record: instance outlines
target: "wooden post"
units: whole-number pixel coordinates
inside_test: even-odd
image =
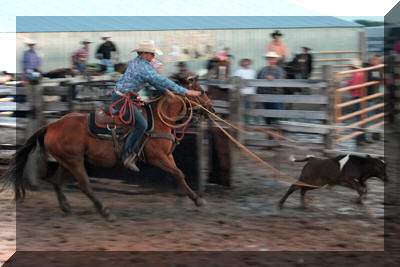
[[[197,154],[199,164],[198,165],[198,187],[197,192],[199,196],[202,196],[204,192],[208,172],[206,159],[205,155],[208,155],[208,151],[204,151],[206,150],[203,144],[204,138],[205,138],[208,125],[208,123],[204,121],[199,122],[199,126],[197,138]]]
[[[229,90],[229,120],[233,122],[240,127],[243,127],[243,123],[242,108],[243,104],[241,101],[241,89],[245,87],[243,79],[239,77],[235,76],[236,77],[232,77],[227,81],[233,86]],[[232,165],[231,173],[231,177],[235,177],[237,173],[236,166],[238,166],[239,159],[239,155],[238,153],[239,151],[234,143],[230,142],[231,152],[231,167]],[[242,136],[240,132],[232,128],[230,130],[231,135],[235,137],[241,144],[242,141]]]
[[[368,52],[367,45],[367,40],[365,31],[360,31],[359,35],[360,47],[360,60],[363,62],[367,62],[367,50]]]
[[[26,139],[30,137],[34,132],[44,124],[43,105],[43,97],[42,99],[43,87],[39,84],[37,85],[31,85],[27,91],[27,102],[31,104],[32,109],[29,113],[29,122],[26,131]],[[29,185],[35,188],[39,185],[40,167],[43,163],[40,157],[38,150],[37,149],[30,154],[28,161],[25,168],[24,173],[29,183]]]
[[[328,98],[328,102],[326,107],[328,116],[328,120],[325,120],[325,124],[329,125],[333,125],[335,122],[335,105],[337,101],[337,95],[335,99],[335,82],[333,72],[333,67],[329,65],[323,65],[323,79],[327,82],[327,86],[325,90],[325,94]],[[335,131],[331,129],[329,129],[328,134],[324,135],[325,149],[333,149]]]

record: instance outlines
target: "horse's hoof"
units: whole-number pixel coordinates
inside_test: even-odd
[[[206,200],[203,199],[199,197],[195,200],[195,205],[198,207],[202,206],[206,204]]]

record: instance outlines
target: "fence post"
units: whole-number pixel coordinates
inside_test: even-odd
[[[228,83],[232,86],[229,89],[229,120],[238,126],[243,127],[242,107],[241,98],[241,89],[244,88],[244,81],[239,77],[236,76],[229,78]],[[234,143],[230,141],[231,161],[231,177],[235,177],[237,173],[237,169],[239,160],[239,151]],[[231,127],[230,132],[232,136],[236,138],[242,144],[242,137],[240,132],[232,128]]]
[[[322,69],[323,79],[327,82],[327,86],[325,90],[325,95],[327,96],[328,102],[326,107],[328,116],[327,120],[325,120],[325,124],[329,125],[333,125],[335,121],[335,101],[334,97],[335,91],[335,83],[333,71],[333,67],[329,65],[323,65]],[[328,129],[328,134],[324,135],[325,149],[329,149],[329,150],[333,148],[335,132],[336,131],[332,129]]]
[[[198,168],[198,187],[197,192],[199,196],[202,196],[205,190],[205,186],[207,177],[207,165],[206,158],[210,158],[208,157],[204,157],[209,153],[205,148],[203,144],[204,140],[204,139],[207,135],[206,132],[208,128],[208,122],[202,121],[199,124],[199,126],[197,138],[197,146]]]
[[[241,89],[244,88],[245,84],[243,79],[239,77],[236,76],[231,78],[228,81],[232,86],[229,91],[229,119],[240,127],[244,127],[243,112],[243,105],[241,97]],[[242,142],[242,137],[240,132],[235,130],[233,136],[240,142]]]
[[[360,58],[362,62],[366,62],[367,60],[367,50],[368,52],[367,45],[367,40],[365,31],[360,31],[359,35],[360,47]]]
[[[40,127],[44,124],[43,105],[43,97],[42,99],[43,88],[39,83],[34,85],[30,85],[27,91],[27,102],[31,104],[31,110],[28,117],[29,121],[26,130],[26,140],[30,136]],[[24,174],[29,182],[29,185],[35,188],[39,185],[40,167],[43,163],[40,157],[38,149],[36,149],[30,156],[26,165]]]

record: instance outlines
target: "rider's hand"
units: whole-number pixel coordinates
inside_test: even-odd
[[[199,96],[201,95],[201,91],[189,90],[187,90],[186,95],[187,96]]]

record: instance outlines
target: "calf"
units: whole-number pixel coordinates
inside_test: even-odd
[[[342,185],[357,190],[359,195],[358,202],[362,204],[362,196],[368,191],[365,182],[372,177],[377,177],[383,181],[387,181],[385,168],[386,169],[385,163],[381,160],[369,156],[363,157],[352,155],[341,155],[334,158],[324,159],[320,159],[312,156],[308,156],[304,159],[300,160],[296,160],[292,157],[292,161],[297,162],[307,162],[302,171],[299,180],[301,182],[321,187],[325,185]],[[315,188],[297,185],[293,184],[279,202],[279,206],[281,209],[288,196],[298,189],[301,189],[301,196],[302,206],[305,207],[305,203],[304,198],[307,191]]]

